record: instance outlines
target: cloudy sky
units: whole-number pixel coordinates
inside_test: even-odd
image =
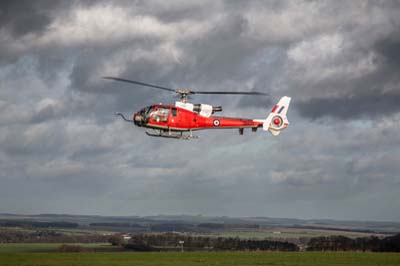
[[[23,213],[57,213],[123,215],[184,214],[385,220],[400,221],[400,5],[398,1],[190,1],[183,0],[82,1],[21,0],[0,2],[0,212]],[[292,96],[292,104],[287,116],[292,124],[278,137],[259,131],[255,133],[248,131],[241,137],[236,130],[198,132],[200,139],[184,141],[146,137],[143,129],[125,123],[112,115],[116,110],[128,114],[153,103],[173,103],[176,97],[169,93],[101,79],[108,74],[175,88],[189,88],[195,90],[256,90],[270,93],[270,97],[197,96],[191,101],[224,106],[223,115],[262,118],[282,95]]]

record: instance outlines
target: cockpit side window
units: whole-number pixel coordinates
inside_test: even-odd
[[[172,110],[171,115],[174,117],[178,116],[177,115],[177,109],[173,107]]]
[[[155,111],[153,116],[152,117],[153,121],[160,122],[166,122],[168,121],[168,117],[170,109],[165,107],[158,107],[156,111]]]

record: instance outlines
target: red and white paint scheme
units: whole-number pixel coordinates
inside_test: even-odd
[[[192,131],[208,129],[237,129],[242,136],[245,128],[251,128],[254,133],[258,128],[262,127],[264,131],[268,131],[274,136],[280,135],[278,134],[289,125],[287,114],[291,98],[286,96],[282,97],[265,119],[253,119],[213,116],[214,113],[223,111],[221,106],[216,107],[206,104],[193,104],[187,102],[187,96],[194,94],[209,94],[254,95],[267,95],[266,93],[251,91],[252,92],[228,91],[195,91],[184,89],[175,90],[170,88],[116,77],[105,77],[103,78],[154,88],[161,90],[174,92],[180,95],[181,100],[174,103],[176,105],[155,104],[144,108],[134,114],[132,119],[126,119],[122,113],[115,114],[121,117],[128,122],[132,122],[137,126],[151,129],[153,131],[145,133],[150,136],[171,138],[186,139],[198,138],[192,134]],[[184,132],[189,132],[189,134],[184,134]]]
[[[222,107],[215,107],[205,104],[196,104],[176,102],[174,106],[170,105],[158,104],[146,107],[135,113],[132,120],[125,120],[131,121],[137,126],[156,130],[156,132],[147,132],[148,135],[152,136],[191,139],[197,137],[192,135],[192,131],[207,129],[239,129],[239,133],[242,134],[245,128],[250,128],[255,132],[260,126],[265,131],[269,131],[272,135],[276,136],[280,134],[281,130],[285,129],[289,124],[286,114],[288,110],[291,98],[284,95],[268,115],[266,119],[252,119],[225,117],[211,115],[217,110],[222,112]],[[190,132],[190,135],[183,135],[182,132]]]

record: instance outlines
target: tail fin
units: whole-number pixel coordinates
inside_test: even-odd
[[[265,131],[269,131],[272,135],[277,136],[281,133],[279,132],[289,125],[289,122],[286,115],[290,104],[291,98],[284,95],[274,107],[267,117],[264,123],[263,124],[263,130]]]

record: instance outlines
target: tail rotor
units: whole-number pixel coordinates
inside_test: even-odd
[[[289,122],[286,115],[290,104],[291,98],[286,96],[283,96],[279,101],[273,108],[267,117],[263,124],[263,130],[265,131],[269,131],[272,135],[277,136],[280,134],[281,130],[285,129],[289,124]]]

